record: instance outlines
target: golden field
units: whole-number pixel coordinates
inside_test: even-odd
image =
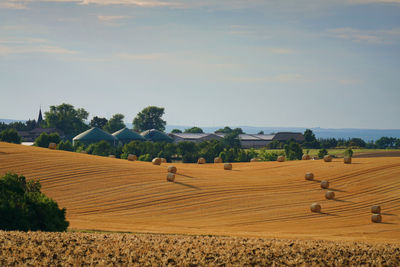
[[[174,184],[166,181],[166,170],[170,163],[155,167],[150,163],[124,160],[4,143],[0,143],[0,173],[13,172],[32,178],[40,179],[43,192],[57,201],[60,207],[66,207],[71,229],[89,229],[115,231],[140,232],[227,236],[308,240],[362,241],[370,243],[400,243],[400,157],[361,158],[353,159],[353,164],[343,164],[343,159],[335,159],[328,164],[320,160],[282,162],[234,163],[232,171],[225,171],[222,164],[174,164],[178,170]],[[383,223],[371,223],[370,207],[375,204],[382,206]],[[325,190],[320,188],[319,180],[328,180],[336,195],[336,200],[325,200]],[[318,201],[322,207],[322,213],[310,213],[310,205]],[[306,172],[314,172],[316,181],[307,181],[303,178]]]

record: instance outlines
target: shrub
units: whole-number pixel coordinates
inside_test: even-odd
[[[58,133],[54,133],[48,134],[44,132],[35,140],[34,145],[40,147],[48,148],[49,144],[50,143],[54,143],[58,144],[60,141],[61,140],[59,135]]]
[[[322,158],[326,155],[328,155],[328,151],[325,149],[320,149],[318,153],[318,157],[321,158]]]
[[[150,154],[143,154],[145,155],[140,155],[138,159],[140,161],[144,161],[151,162],[152,160],[152,158]]]
[[[61,141],[57,146],[57,149],[60,150],[70,151],[74,151],[74,148],[69,140],[65,141]]]
[[[19,144],[21,143],[21,138],[18,133],[15,129],[9,128],[10,129],[6,129],[0,132],[0,141],[12,143]]]
[[[301,147],[298,143],[294,142],[290,142],[290,143],[284,146],[285,154],[286,158],[289,160],[299,160],[302,158],[303,152],[302,148]]]
[[[66,231],[69,224],[65,219],[66,209],[59,209],[57,203],[40,192],[41,186],[39,182],[34,180],[26,181],[25,176],[19,176],[16,174],[6,173],[0,180],[0,229],[5,230],[19,230],[26,231],[30,230],[51,231]]]
[[[87,153],[100,156],[108,156],[115,153],[114,149],[110,143],[104,140],[101,141],[97,143],[91,144],[90,144],[87,149],[86,148]]]
[[[352,157],[353,156],[353,152],[352,149],[348,149],[344,151],[344,156],[347,157]]]

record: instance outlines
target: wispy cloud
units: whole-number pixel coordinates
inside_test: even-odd
[[[381,30],[362,30],[348,27],[346,28],[339,28],[331,29],[327,30],[329,36],[337,38],[349,40],[355,42],[361,42],[373,44],[389,44],[396,43],[400,41],[400,28]]]
[[[0,2],[0,8],[7,9],[26,9],[27,7],[25,1],[13,1],[5,0],[4,2]]]
[[[282,73],[284,74],[279,74],[274,76],[256,77],[238,77],[230,78],[229,80],[231,81],[243,83],[260,83],[271,82],[280,83],[309,82],[309,81],[306,77],[301,74],[297,73]]]
[[[166,56],[166,54],[160,53],[148,53],[140,54],[122,53],[117,53],[119,54],[115,54],[115,57],[120,59],[129,60],[156,60]]]
[[[50,44],[47,40],[39,38],[25,38],[23,39],[0,39],[0,56],[5,56],[15,54],[26,54],[37,53],[58,54],[75,54],[78,52],[68,49],[64,48]]]

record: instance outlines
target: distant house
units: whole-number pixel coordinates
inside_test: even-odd
[[[141,133],[141,134],[146,140],[156,142],[173,142],[173,140],[171,137],[164,133],[160,131],[155,129],[150,129],[152,130],[147,130]]]
[[[18,133],[21,137],[23,142],[34,142],[36,138],[37,138],[43,133],[51,134],[52,133],[58,133],[62,139],[63,137],[64,139],[64,132],[56,128],[43,128],[40,126],[43,121],[42,113],[40,108],[36,126],[34,129],[27,131],[18,131]]]
[[[203,141],[219,140],[223,138],[215,134],[205,133],[170,133],[169,136],[173,138],[174,142],[177,143],[185,141],[188,141],[198,143],[205,142]]]

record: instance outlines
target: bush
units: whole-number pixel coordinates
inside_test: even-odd
[[[18,134],[18,133],[15,129],[9,128],[10,129],[6,129],[0,132],[0,141],[12,143],[19,144],[21,143],[21,138]]]
[[[140,155],[138,159],[140,161],[144,161],[151,162],[152,160],[152,158],[150,154],[146,154],[144,155]]]
[[[88,154],[91,154],[101,156],[108,156],[115,153],[114,149],[110,143],[104,140],[101,141],[97,143],[91,144],[90,144],[86,150]]]
[[[287,159],[290,160],[299,160],[302,158],[303,152],[302,148],[301,147],[298,143],[294,142],[290,142],[289,144],[284,146],[285,154]]]
[[[66,209],[59,209],[57,203],[40,192],[41,186],[39,182],[34,180],[26,181],[25,176],[19,176],[15,174],[8,173],[1,178],[0,179],[0,229],[5,230],[19,230],[26,231],[30,230],[35,231],[66,231],[69,224],[65,219]]]
[[[321,158],[322,158],[326,155],[328,155],[328,151],[325,149],[320,149],[318,153],[318,157]]]
[[[74,148],[69,140],[65,141],[61,141],[57,146],[57,149],[60,150],[70,151],[74,151]]]
[[[352,149],[348,149],[344,151],[344,156],[347,157],[352,157],[353,156],[353,152]]]
[[[40,147],[48,148],[48,147],[50,143],[54,143],[58,144],[59,143],[61,139],[58,133],[54,133],[48,134],[44,132],[35,140],[34,145]]]

